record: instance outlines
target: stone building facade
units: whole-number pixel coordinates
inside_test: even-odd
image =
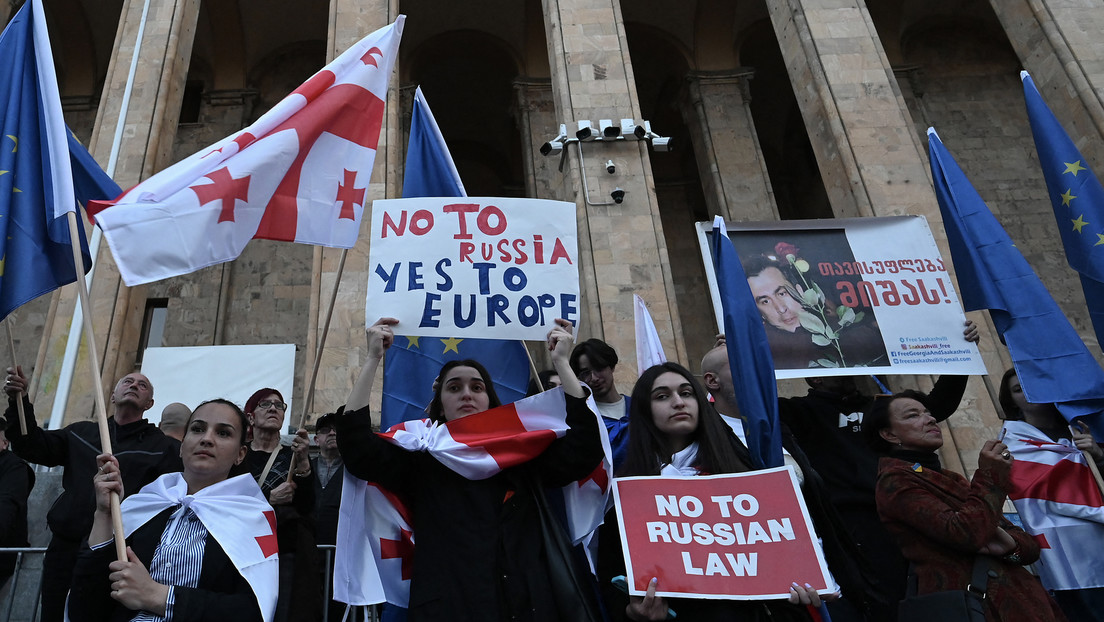
[[[632,293],[646,300],[669,356],[695,369],[716,331],[693,225],[718,213],[734,221],[922,214],[947,254],[927,163],[924,129],[934,126],[1093,351],[1099,353],[1077,279],[1065,261],[1029,130],[1017,74],[1022,67],[1031,71],[1042,93],[1097,171],[1104,170],[1104,50],[1094,40],[1104,24],[1104,5],[1058,0],[484,0],[470,3],[410,0],[45,0],[67,120],[98,160],[124,188],[252,121],[345,47],[404,12],[408,16],[368,200],[399,196],[413,85],[423,86],[471,196],[549,197],[577,204],[582,280],[581,337],[604,337],[623,356],[617,379],[624,392],[635,378]],[[296,343],[296,402],[302,403],[341,253],[335,250],[255,240],[236,261],[134,289],[123,286],[106,245],[101,244],[91,290],[103,385],[138,366],[152,318],[163,325],[158,346]],[[313,413],[341,405],[362,361],[367,234],[347,258],[319,371]],[[41,414],[55,401],[76,293],[67,288],[24,307],[16,316],[17,356],[34,368],[32,395]],[[672,137],[673,151],[659,152],[638,141],[602,142],[569,148],[564,161],[539,155],[540,145],[577,120],[648,119],[656,133]],[[951,419],[945,458],[959,468],[972,469],[978,447],[999,425],[983,384],[973,379],[962,412]],[[67,395],[66,422],[92,416],[91,380],[77,372]],[[994,378],[1010,363],[984,313],[973,316],[983,327],[983,351]],[[894,378],[898,386],[930,386],[931,378]],[[622,204],[608,201],[615,186],[626,191]],[[803,384],[788,382],[782,394],[803,393]],[[615,175],[604,173],[607,159],[616,163]]]

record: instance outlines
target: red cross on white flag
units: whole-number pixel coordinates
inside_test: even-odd
[[[364,38],[304,83],[250,126],[206,148],[138,184],[113,201],[91,202],[87,210],[105,234],[126,285],[132,286],[187,273],[238,257],[250,239],[259,238],[349,248],[356,242],[382,123],[386,95],[405,19],[401,14],[392,24]]]

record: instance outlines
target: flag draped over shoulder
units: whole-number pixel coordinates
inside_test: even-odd
[[[0,133],[0,319],[26,302],[77,279],[66,214],[76,210],[77,202],[116,196],[121,192],[73,136],[64,123],[48,33],[40,0],[26,2],[0,36]],[[92,265],[81,225],[78,232],[85,273]]]
[[[271,622],[274,617],[278,592],[279,565],[275,514],[256,482],[248,473],[207,486],[193,495],[188,494],[188,485],[181,473],[164,474],[123,501],[122,512],[125,536],[129,537],[133,532],[166,509],[176,506],[191,509],[250,586],[256,597],[265,622]]]
[[[964,307],[967,311],[988,309],[995,326],[1008,348],[1027,401],[1034,403],[1054,403],[1067,419],[1083,416],[1097,438],[1104,438],[1104,422],[1099,415],[1104,409],[1104,372],[1034,272],[941,142],[934,129],[928,128],[929,154],[936,194],[941,210]]]
[[[500,340],[415,337],[402,336],[403,326],[395,328],[399,335],[385,357],[381,428],[386,429],[400,422],[422,418],[432,397],[432,384],[444,362],[460,359],[476,359],[488,369],[500,399],[505,404],[525,397],[528,388],[529,374],[528,357],[521,342]],[[467,196],[439,128],[420,88],[416,89],[404,175],[403,198],[430,197],[458,197]]]
[[[716,216],[711,237],[711,250],[720,298],[722,303],[726,346],[734,385],[736,400],[747,429],[747,445],[752,457],[760,468],[783,466],[783,458],[774,364],[761,318],[748,285],[746,275],[728,236],[724,220]]]
[[[1026,531],[1035,537],[1041,548],[1041,557],[1036,567],[1046,589],[1057,590],[1104,587],[1104,567],[1099,563],[1097,552],[1104,549],[1104,499],[1082,452],[1068,439],[1053,440],[1034,427],[1022,421],[1005,421],[1002,437],[1015,458],[1011,474],[1012,489],[1008,494],[1016,507]]]
[[[564,390],[555,389],[509,404],[451,421],[441,426],[424,420],[402,422],[379,436],[409,451],[425,451],[453,471],[471,480],[486,479],[506,469],[534,459],[567,431]],[[375,484],[358,479],[346,473],[343,485],[337,540],[343,544],[335,552],[334,599],[353,605],[372,604],[385,601],[405,608],[408,602],[413,551],[416,540],[406,508],[394,495]],[[372,564],[365,559],[367,550],[373,551]]]
[[[1104,344],[1104,189],[1078,150],[1042,98],[1029,74],[1025,70],[1021,75],[1028,114],[1038,155],[1069,265],[1079,273],[1091,319],[1100,344]]]
[[[396,21],[359,41],[246,128],[143,181],[117,199],[88,206],[108,241],[125,282],[131,286],[187,273],[238,257],[250,239],[257,238],[350,248],[357,240],[382,122],[386,94],[405,19],[401,14]]]

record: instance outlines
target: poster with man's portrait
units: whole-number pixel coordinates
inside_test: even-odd
[[[909,374],[985,374],[977,348],[962,337],[965,317],[945,265],[923,217],[876,218],[729,224],[728,233],[741,261],[770,346],[778,378],[894,373]],[[707,245],[702,248],[718,320],[721,311]],[[700,238],[704,244],[712,233],[711,223],[698,223]]]

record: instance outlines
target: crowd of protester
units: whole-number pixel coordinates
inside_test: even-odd
[[[779,400],[785,462],[792,467],[838,592],[821,595],[796,576],[785,600],[727,600],[663,598],[661,581],[653,578],[643,596],[616,587],[613,578],[626,573],[624,553],[612,505],[594,539],[566,553],[569,583],[547,563],[555,547],[546,534],[565,528],[548,491],[585,479],[603,465],[605,434],[614,476],[694,476],[749,472],[757,467],[749,453],[724,340],[702,358],[699,377],[674,361],[644,369],[627,396],[614,384],[617,351],[597,338],[575,343],[572,325],[559,319],[545,341],[554,368],[536,375],[530,391],[563,390],[566,430],[526,456],[475,477],[460,471],[443,454],[414,450],[381,437],[369,402],[379,366],[394,339],[395,320],[383,318],[367,330],[367,358],[344,406],[315,420],[316,457],[310,458],[311,439],[304,428],[285,436],[287,403],[277,389],[259,388],[241,408],[224,399],[165,408],[160,429],[143,418],[154,403],[153,385],[140,373],[127,374],[114,386],[109,424],[113,453],[102,453],[96,424],[88,420],[50,431],[38,427],[22,369],[8,368],[5,386],[9,402],[0,436],[0,533],[7,546],[26,546],[26,499],[35,477],[25,462],[64,467],[63,492],[46,517],[52,537],[44,562],[41,620],[319,620],[326,608],[332,621],[347,615],[345,603],[322,600],[332,592],[317,545],[343,546],[338,534],[343,482],[347,475],[380,486],[402,499],[417,537],[410,580],[408,620],[664,620],[820,620],[825,607],[836,622],[894,622],[902,598],[964,588],[985,571],[984,619],[992,621],[1104,620],[1101,589],[1063,591],[1060,579],[1026,570],[1040,558],[1040,541],[1007,520],[1003,505],[1016,486],[1010,474],[1016,458],[1001,438],[985,442],[971,480],[942,467],[937,452],[944,445],[939,422],[955,413],[966,387],[966,377],[941,376],[930,393],[862,394],[852,377],[808,378],[809,395]],[[500,406],[490,373],[478,360],[459,360],[443,365],[427,408],[430,429]],[[1001,401],[1010,421],[1030,426],[1045,440],[1064,441],[1104,464],[1104,452],[1083,426],[1071,430],[1052,405],[1028,404],[1012,371],[1002,382]],[[122,497],[125,548],[114,544],[112,496]],[[977,342],[977,329],[968,321],[963,339]],[[17,401],[22,401],[26,433],[18,426]],[[0,557],[0,581],[12,563]],[[584,549],[596,554],[592,567]]]

